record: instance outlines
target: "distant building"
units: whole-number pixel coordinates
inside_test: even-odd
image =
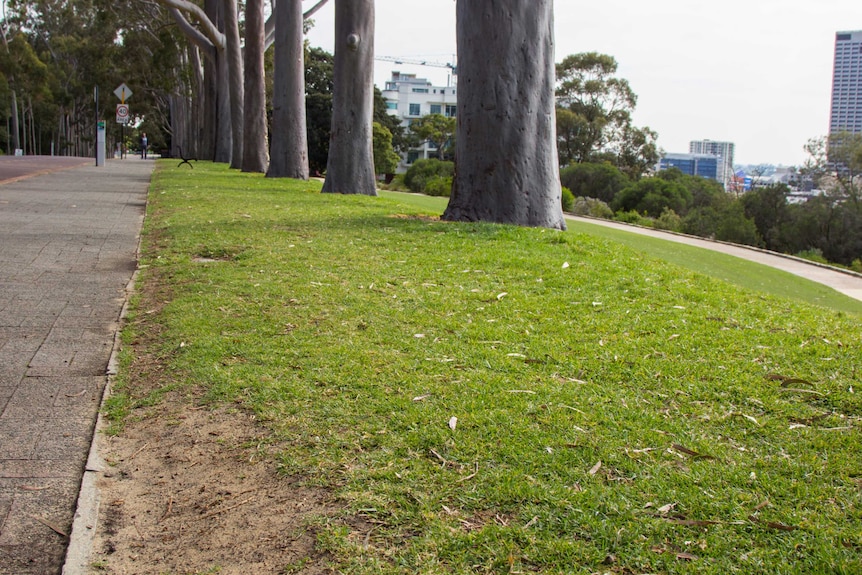
[[[836,33],[835,42],[830,121],[829,133],[833,134],[844,131],[855,133],[862,133],[862,31],[845,31]]]
[[[662,157],[658,166],[659,171],[671,168],[676,168],[685,174],[702,177],[714,180],[718,180],[718,175],[722,160],[719,156],[713,154],[691,153],[686,154],[682,153],[668,153]]]
[[[717,156],[721,159],[715,179],[721,183],[727,191],[731,184],[734,176],[733,164],[735,145],[731,142],[707,140],[691,141],[690,143],[689,152],[693,154],[709,154]]]
[[[427,79],[417,78],[415,74],[404,74],[393,70],[390,81],[386,82],[385,88],[382,92],[383,97],[386,101],[388,112],[400,118],[403,126],[408,127],[413,120],[429,114],[439,114],[449,117],[454,117],[457,112],[457,88],[453,86],[433,86]],[[409,151],[402,159],[398,171],[403,171],[418,159],[425,159],[438,156],[438,150],[426,141],[422,146]]]

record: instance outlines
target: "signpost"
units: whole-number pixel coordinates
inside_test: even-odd
[[[118,104],[116,110],[116,122],[124,125],[129,123],[129,106],[126,104]]]
[[[125,154],[125,125],[129,123],[130,114],[128,105],[126,105],[126,101],[132,94],[132,92],[124,82],[114,90],[114,94],[120,99],[120,104],[117,105],[116,116],[116,122],[121,125],[121,160]]]

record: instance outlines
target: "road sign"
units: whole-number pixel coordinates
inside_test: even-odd
[[[127,99],[132,95],[132,92],[125,83],[123,83],[115,89],[114,93],[120,100],[123,105]]]
[[[128,124],[130,119],[129,112],[129,106],[126,104],[118,104],[116,108],[116,122],[120,124]]]

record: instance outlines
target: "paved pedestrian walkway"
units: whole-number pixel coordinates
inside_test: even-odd
[[[107,367],[127,286],[136,267],[136,251],[145,208],[146,194],[154,163],[137,159],[109,160],[105,166],[59,159],[55,164],[42,157],[39,169],[7,179],[0,164],[0,575],[60,574],[97,415],[106,380]]]

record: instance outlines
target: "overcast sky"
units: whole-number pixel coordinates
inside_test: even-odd
[[[733,141],[736,146],[736,163],[798,165],[806,158],[803,148],[808,139],[827,134],[828,126],[835,31],[862,29],[862,3],[849,0],[728,0],[710,3],[687,0],[658,0],[650,3],[633,0],[555,0],[556,61],[573,53],[596,51],[614,56],[619,64],[618,76],[627,79],[638,97],[634,124],[651,128],[659,133],[659,145],[668,152],[687,152],[690,140],[707,139]],[[456,53],[454,0],[376,0],[376,55],[450,63]],[[393,69],[416,73],[439,85],[447,82],[447,68],[408,66],[376,61],[375,83],[381,88]],[[333,51],[334,1],[330,1],[315,17],[316,26],[308,36],[312,44]]]

